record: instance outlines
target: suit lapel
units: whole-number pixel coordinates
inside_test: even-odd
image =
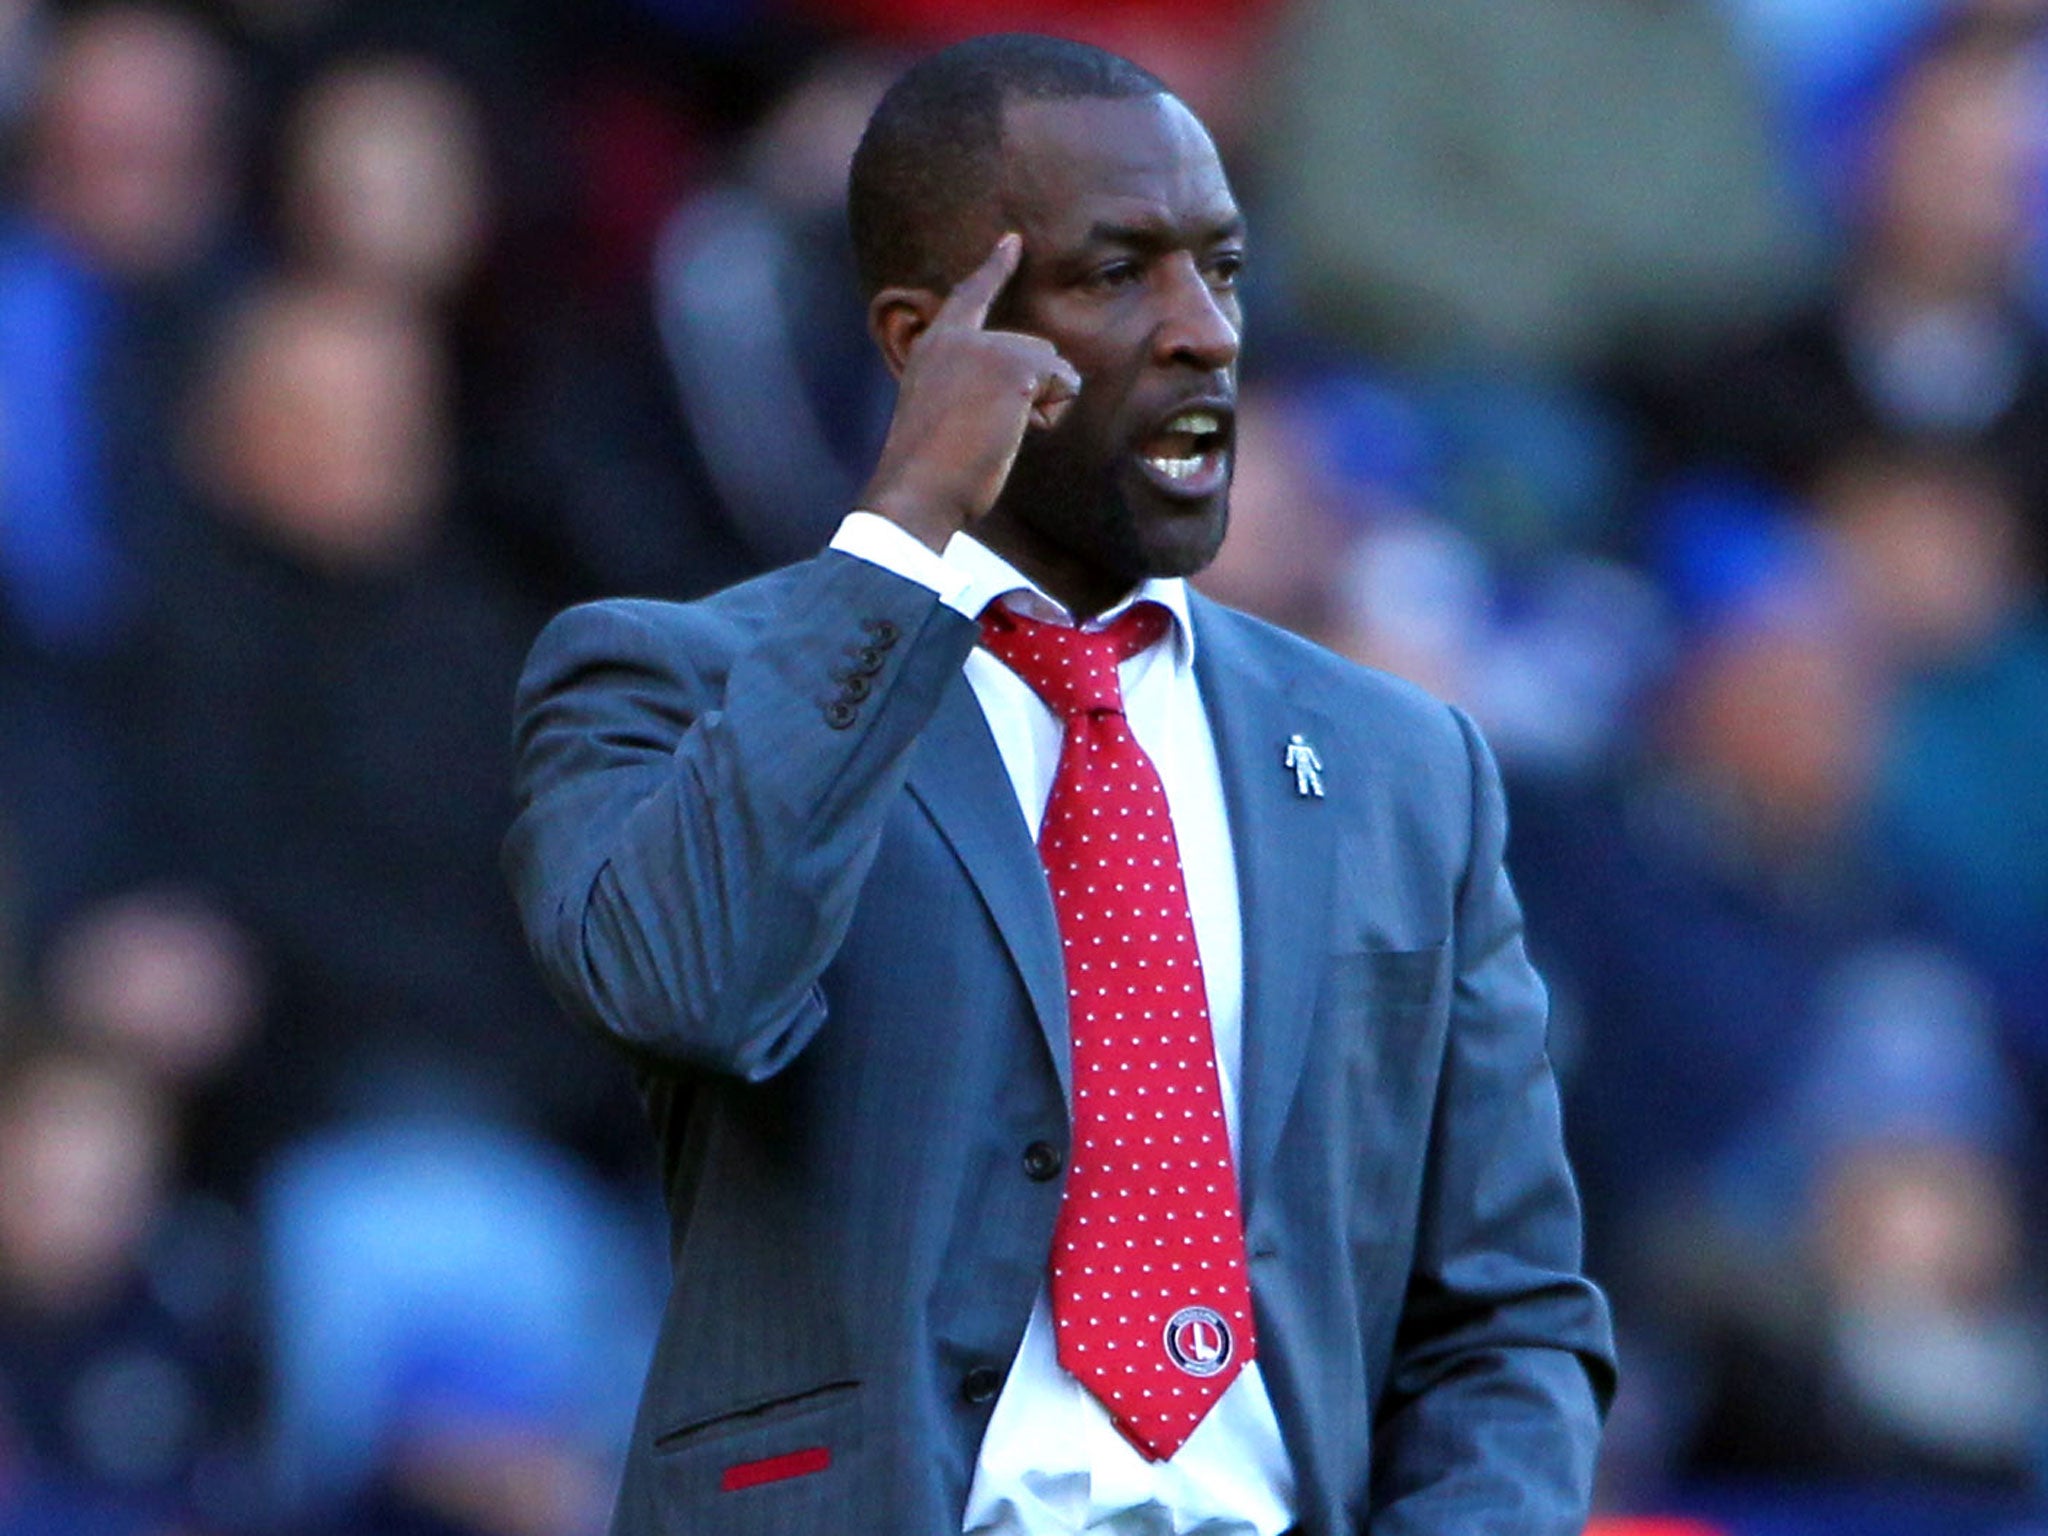
[[[1263,1170],[1269,1163],[1304,1063],[1323,959],[1333,864],[1335,818],[1325,801],[1301,795],[1284,758],[1292,734],[1334,739],[1315,712],[1290,698],[1284,686],[1211,604],[1196,602],[1197,674],[1216,743],[1240,885],[1244,973],[1240,1177],[1247,1213],[1256,1206]],[[1342,780],[1331,775],[1330,794],[1342,793]]]
[[[1010,780],[973,691],[963,675],[955,679],[920,738],[906,782],[967,871],[989,912],[1029,996],[1069,1107],[1072,1101],[1071,1060],[1062,953],[1056,919],[1036,849],[1012,791]]]

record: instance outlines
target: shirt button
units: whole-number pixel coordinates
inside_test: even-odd
[[[968,1371],[962,1379],[960,1389],[961,1398],[969,1404],[978,1405],[992,1401],[997,1395],[1002,1383],[1001,1374],[994,1368],[987,1366],[979,1366]]]
[[[1063,1167],[1063,1160],[1058,1149],[1049,1143],[1037,1140],[1026,1147],[1023,1154],[1023,1163],[1026,1174],[1034,1182],[1047,1182],[1057,1177]]]

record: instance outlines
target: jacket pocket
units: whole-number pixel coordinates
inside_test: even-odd
[[[1436,1000],[1448,953],[1448,945],[1441,943],[1420,949],[1355,951],[1330,957],[1325,996],[1339,1028],[1412,1023],[1418,1013],[1425,1013]]]
[[[862,1516],[852,1495],[861,1470],[865,1440],[860,1383],[846,1379],[682,1424],[658,1434],[652,1445],[665,1529],[679,1536],[778,1536],[794,1530],[823,1532],[857,1529]]]

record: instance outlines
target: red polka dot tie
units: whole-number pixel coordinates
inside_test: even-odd
[[[1059,1361],[1105,1405],[1122,1433],[1150,1460],[1171,1458],[1255,1351],[1236,1178],[1223,1113],[1206,992],[1168,805],[1159,775],[1125,720],[1116,665],[1163,638],[1172,620],[1163,607],[1139,604],[1097,634],[1035,621],[993,606],[983,616],[983,640],[1065,722],[1063,743],[1039,838],[1065,952],[1074,1084],[1074,1149],[1053,1243],[1051,1289]]]

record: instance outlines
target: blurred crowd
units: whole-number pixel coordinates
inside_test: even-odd
[[[855,497],[892,405],[855,293],[840,206],[845,163],[873,99],[914,51],[968,32],[1023,26],[1101,41],[1161,72],[1215,128],[1255,231],[1233,534],[1208,589],[1471,708],[1503,757],[1532,946],[1546,974],[1595,1274],[1615,1296],[1625,1353],[1598,1528],[1711,1536],[2016,1536],[2048,1530],[2048,610],[2048,0],[23,0],[0,0],[0,1536],[593,1536],[662,1291],[658,1211],[626,1071],[557,1017],[527,964],[495,866],[507,805],[509,694],[526,643],[555,608],[597,594],[698,595],[816,549]]]

